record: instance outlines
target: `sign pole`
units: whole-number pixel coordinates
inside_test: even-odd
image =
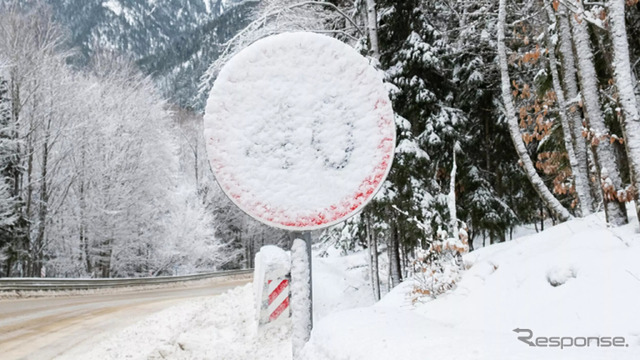
[[[291,249],[291,295],[292,333],[292,351],[293,359],[297,360],[301,359],[301,352],[305,344],[309,341],[313,325],[312,267],[311,244],[311,235],[310,231],[297,231],[292,233],[293,237],[293,243]]]
[[[311,331],[313,327],[313,300],[312,277],[312,258],[311,247],[312,243],[311,238],[311,232],[309,231],[302,232],[302,237],[305,242],[306,246],[308,263],[309,269],[308,286],[309,290],[309,303],[308,301],[309,307],[308,311],[309,317],[309,337]]]

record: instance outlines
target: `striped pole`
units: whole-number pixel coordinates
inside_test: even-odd
[[[284,278],[276,281],[269,280],[267,286],[269,290],[267,312],[269,315],[269,322],[272,322],[278,319],[282,314],[286,312],[286,317],[288,317],[290,313],[289,308],[290,297],[289,284],[290,283],[288,278]]]

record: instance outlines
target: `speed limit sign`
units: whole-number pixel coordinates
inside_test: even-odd
[[[313,33],[285,33],[257,41],[233,57],[220,72],[208,99],[204,121],[204,131],[211,167],[221,188],[238,207],[259,221],[278,228],[300,231],[323,228],[340,222],[361,210],[380,188],[392,164],[395,145],[395,127],[393,110],[380,75],[363,56],[347,45],[333,38]]]

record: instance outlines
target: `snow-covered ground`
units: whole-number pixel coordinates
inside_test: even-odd
[[[364,254],[314,259],[314,331],[302,354],[306,360],[394,359],[640,359],[640,236],[635,218],[629,226],[612,229],[605,227],[600,214],[584,219],[577,219],[536,234],[488,247],[468,254],[465,259],[468,267],[456,289],[431,301],[414,301],[411,282],[405,282],[376,304],[372,304],[370,289],[365,279],[367,271]],[[104,341],[83,358],[111,359],[291,359],[290,331],[270,328],[259,332],[255,329],[251,287],[247,285],[215,298],[192,301],[157,314]],[[564,344],[560,347],[530,346],[518,337],[539,345]],[[616,346],[598,347],[596,343],[611,344],[617,336]]]
[[[468,254],[465,259],[470,267],[454,290],[430,302],[412,304],[412,284],[406,281],[374,306],[337,313],[327,317],[314,328],[311,340],[305,350],[308,359],[548,359],[640,359],[640,312],[637,305],[640,297],[640,236],[635,218],[625,227],[608,229],[597,215],[559,225],[538,234],[522,237],[510,242],[494,245]],[[553,347],[531,346],[517,339],[530,335],[525,330],[517,333],[513,329],[529,329],[533,334],[531,341],[535,342],[537,337],[548,337],[548,345],[560,341],[568,345],[570,341],[581,347]],[[595,342],[610,343],[614,337],[625,337],[622,347],[597,347]],[[598,340],[591,339],[588,348],[580,337],[602,337]]]
[[[62,357],[58,359],[199,359],[216,360],[291,359],[291,334],[285,323],[280,326],[257,330],[252,284],[248,284],[228,292],[220,296],[189,301],[162,311],[107,338],[97,342],[92,351],[79,357]],[[314,258],[313,265],[314,322],[319,322],[330,314],[352,308],[369,306],[373,304],[372,292],[365,278],[368,271],[366,259],[361,252],[352,255],[340,257]]]

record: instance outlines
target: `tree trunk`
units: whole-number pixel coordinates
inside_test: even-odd
[[[390,270],[390,281],[391,279],[390,287],[393,288],[401,283],[401,278],[400,266],[399,251],[399,246],[398,231],[397,224],[392,221],[392,225],[390,241],[388,249],[389,262]]]
[[[573,217],[552,194],[537,173],[532,161],[530,158],[522,138],[511,93],[511,83],[508,72],[508,63],[506,51],[505,36],[506,10],[506,0],[500,0],[499,5],[498,46],[498,52],[501,75],[501,84],[503,100],[506,112],[505,116],[508,124],[509,130],[514,146],[523,165],[525,173],[538,194],[547,207],[551,209],[563,222]]]
[[[594,182],[589,180],[589,152],[591,149],[587,147],[586,141],[582,134],[583,126],[583,120],[577,108],[577,104],[572,106],[571,103],[575,102],[579,96],[577,76],[577,72],[573,50],[571,30],[565,6],[560,3],[557,18],[558,22],[559,44],[563,72],[562,81],[567,95],[565,101],[572,102],[564,104],[569,108],[564,110],[568,115],[570,119],[570,126],[574,143],[576,156],[580,170],[580,176],[583,176],[583,182],[589,185],[590,190]],[[587,198],[589,208],[589,214],[594,209],[595,201],[590,191]],[[596,183],[596,188],[600,189],[600,184]],[[587,213],[583,213],[584,217]]]
[[[457,240],[459,239],[459,233],[457,221],[456,202],[455,186],[457,166],[456,161],[456,154],[458,143],[456,142],[453,148],[453,163],[451,172],[450,177],[450,189],[447,200],[448,209],[450,214],[450,227],[451,237]]]
[[[603,196],[607,221],[615,226],[626,224],[628,221],[624,202],[620,202],[615,196],[616,192],[622,189],[622,181],[614,150],[608,139],[600,139],[599,137],[608,135],[609,131],[604,122],[604,117],[600,105],[598,90],[598,81],[594,63],[594,59],[587,27],[587,22],[575,15],[571,15],[570,20],[579,71],[578,75],[581,87],[584,106],[587,114],[588,124],[595,137],[591,142],[595,148],[597,165],[599,169],[599,177],[602,182]],[[578,1],[576,5],[583,11],[582,2]]]
[[[370,48],[372,57],[379,61],[380,59],[380,53],[378,36],[377,23],[377,19],[376,4],[375,0],[366,0],[367,12],[367,28],[370,44]]]
[[[541,204],[540,211],[540,220],[541,218],[540,231],[542,232],[544,231],[544,227],[545,217],[544,210],[544,206],[545,205]]]
[[[625,0],[609,0],[608,6],[610,22],[610,29],[614,50],[614,74],[619,100],[623,110],[624,118],[620,121],[623,130],[626,150],[630,168],[631,182],[635,190],[634,195],[635,207],[639,222],[640,220],[640,141],[640,116],[634,90],[627,36],[625,24]]]
[[[96,267],[99,273],[95,275],[103,278],[107,278],[111,277],[111,273],[110,269],[111,265],[113,248],[113,234],[111,234],[110,237],[102,241],[102,242],[99,254],[100,256]]]
[[[571,126],[567,111],[566,101],[564,96],[564,92],[560,83],[560,79],[556,61],[555,46],[549,33],[546,34],[550,69],[552,77],[553,87],[556,94],[557,102],[560,109],[559,113],[562,127],[564,144],[569,158],[571,168],[574,178],[576,192],[578,196],[580,208],[582,216],[590,215],[591,211],[591,199],[587,175],[580,166],[574,149]],[[547,1],[544,4],[550,22],[552,23],[556,20],[552,9]],[[581,136],[578,140],[577,141],[583,140]],[[586,161],[584,165],[586,171]]]
[[[35,150],[33,143],[33,139],[36,126],[34,123],[33,114],[30,118],[29,132],[26,141],[26,157],[27,155],[26,163],[26,188],[24,217],[28,220],[25,229],[25,235],[23,239],[23,244],[22,249],[25,253],[23,263],[24,273],[31,277],[35,277],[36,275],[33,271],[33,264],[34,260],[32,256],[33,248],[31,241],[31,225],[33,221],[32,210],[34,188],[33,187],[35,174],[33,174],[34,170],[33,162]],[[34,95],[34,108],[36,107],[35,103],[37,98]],[[24,174],[21,178],[24,179]]]
[[[381,296],[380,285],[379,270],[378,247],[378,239],[375,233],[376,232],[372,232],[372,245],[373,255],[374,255],[372,259],[373,263],[374,287],[374,295],[376,300],[380,300]]]
[[[48,191],[48,167],[49,147],[51,124],[51,115],[50,113],[45,129],[43,145],[43,151],[41,160],[40,183],[41,181],[38,215],[38,225],[36,238],[32,249],[33,251],[32,258],[34,262],[34,272],[33,276],[38,276],[43,265],[45,241],[46,224],[48,213],[48,202],[49,198]]]
[[[92,274],[93,270],[89,241],[86,234],[86,193],[85,184],[86,142],[85,144],[86,135],[83,134],[81,145],[81,156],[79,174],[79,203],[80,221],[79,236],[81,251],[80,258],[84,257],[84,263],[87,274]]]
[[[380,292],[379,279],[378,264],[377,239],[374,233],[373,228],[369,214],[366,214],[366,226],[367,240],[369,251],[369,256],[370,276],[372,289],[374,298],[376,301],[380,300]]]
[[[597,180],[599,177],[599,169],[597,160],[596,162],[596,157],[595,149],[589,145],[589,151],[587,152],[589,164],[589,175],[591,180],[590,183],[591,193],[594,200],[594,211],[599,211],[604,205],[604,201],[602,192],[601,185]]]

